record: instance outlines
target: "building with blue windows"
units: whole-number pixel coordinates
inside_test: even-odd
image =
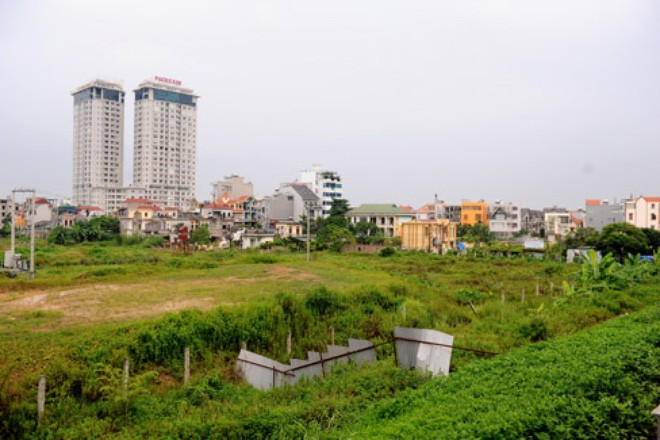
[[[123,164],[124,104],[125,92],[120,84],[96,79],[76,89],[71,93],[74,100],[73,135],[73,158],[72,201],[76,205],[98,206],[105,210],[110,210],[106,196],[109,188],[115,189],[123,186]]]
[[[179,81],[156,77],[155,79],[144,81],[135,91],[134,148],[134,185],[145,189],[145,196],[150,199],[162,201],[168,206],[187,208],[195,197],[196,191],[196,169],[197,101],[199,97],[192,90],[181,87]]]
[[[301,171],[299,181],[308,185],[311,190],[320,198],[320,202],[322,206],[322,216],[325,217],[329,216],[333,200],[343,198],[343,186],[341,178],[337,172],[324,170],[320,165],[314,165],[311,170],[305,170]]]

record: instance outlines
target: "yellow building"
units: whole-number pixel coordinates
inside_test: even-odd
[[[415,220],[400,224],[401,248],[409,250],[422,250],[434,253],[438,253],[442,254],[448,250],[456,248],[456,244],[457,224],[451,222],[447,219],[438,219],[434,220]]]
[[[486,225],[489,223],[488,204],[483,201],[476,202],[462,201],[461,206],[461,225],[473,226],[479,223]]]

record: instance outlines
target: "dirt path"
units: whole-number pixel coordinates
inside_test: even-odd
[[[235,292],[241,292],[240,285],[253,284],[266,281],[301,281],[315,279],[317,275],[301,272],[284,266],[272,266],[263,275],[252,277],[235,277],[170,280],[150,280],[137,284],[93,284],[75,288],[19,292],[0,293],[0,331],[2,331],[2,321],[21,319],[28,313],[40,310],[60,312],[52,322],[45,323],[40,330],[66,327],[78,324],[119,320],[128,320],[159,315],[164,313],[193,308],[205,310],[221,305],[235,305],[245,301]]]

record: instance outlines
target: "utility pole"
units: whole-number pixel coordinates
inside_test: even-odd
[[[16,204],[15,199],[15,190],[12,190],[11,203],[11,247],[12,269],[14,266],[15,256],[14,258],[15,250],[15,228],[16,224],[15,219]]]
[[[307,206],[308,210],[307,215],[307,251],[306,260],[308,263],[311,259],[311,230],[310,232],[311,226],[310,218],[311,216],[311,206],[312,206],[310,202],[307,202]]]
[[[36,208],[36,191],[32,190],[31,205],[31,212],[30,216],[31,230],[30,253],[30,267],[29,278],[30,280],[34,279],[35,275],[35,230]]]

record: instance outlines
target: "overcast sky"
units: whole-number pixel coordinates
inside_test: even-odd
[[[0,196],[19,186],[35,187],[45,196],[71,196],[73,101],[69,91],[96,77],[120,81],[129,93],[143,80],[158,75],[178,79],[201,96],[198,109],[197,195],[208,200],[212,181],[231,174],[245,175],[260,196],[270,194],[281,182],[294,180],[300,171],[317,163],[342,174],[346,196],[352,204],[389,202],[417,206],[438,197],[455,203],[463,199],[499,199],[537,208],[556,204],[574,208],[584,205],[584,198],[611,198],[633,195],[660,195],[660,2],[652,0],[510,1],[385,1],[338,0],[264,1],[186,1],[0,0],[0,80],[4,96],[0,108]],[[133,94],[128,93],[125,116],[125,184],[132,183],[133,125]]]

